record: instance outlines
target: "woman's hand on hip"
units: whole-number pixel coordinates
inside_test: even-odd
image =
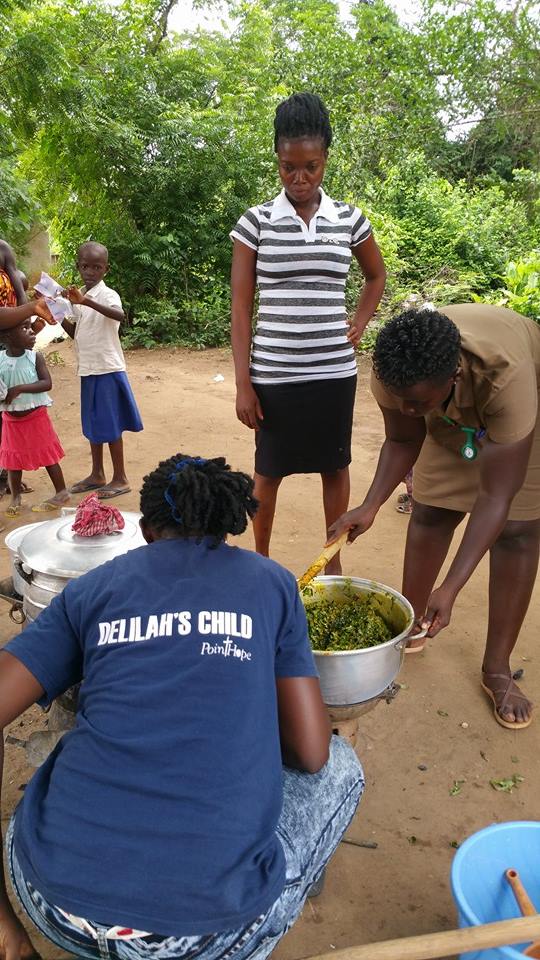
[[[348,542],[352,542],[361,534],[367,531],[373,523],[376,515],[371,508],[362,505],[341,515],[328,529],[327,544],[331,543],[338,539],[341,534],[348,531]]]
[[[0,960],[39,960],[39,956],[22,925],[13,913],[10,917],[3,916],[0,922]]]
[[[236,408],[236,413],[239,420],[245,425],[251,429],[258,430],[261,422],[264,418],[261,405],[258,397],[252,385],[248,384],[241,387],[237,387]]]
[[[363,333],[363,329],[360,329],[354,321],[348,321],[348,325],[347,338],[351,344],[355,347],[359,344]]]

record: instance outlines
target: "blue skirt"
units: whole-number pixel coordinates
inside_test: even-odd
[[[83,434],[92,443],[109,443],[118,440],[124,431],[138,432],[144,428],[126,373],[122,371],[105,374],[81,376],[81,417]]]

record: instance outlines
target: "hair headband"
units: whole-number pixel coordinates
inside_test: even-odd
[[[169,476],[169,483],[164,493],[164,498],[171,509],[172,516],[175,522],[179,524],[183,522],[179,514],[172,495],[171,488],[178,474],[188,466],[202,466],[207,463],[207,459],[199,457],[191,457],[187,456],[176,462],[174,466],[173,471]]]

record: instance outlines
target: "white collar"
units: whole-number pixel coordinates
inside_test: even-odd
[[[102,291],[106,287],[104,280],[103,278],[100,282],[89,289],[91,290],[86,290],[86,287],[84,287],[85,292],[91,297],[97,293]]]
[[[298,214],[286,195],[285,189],[283,189],[274,200],[270,217],[270,222],[275,222],[280,219],[288,217],[298,218]],[[320,204],[318,209],[314,215],[314,218],[320,216],[333,223],[339,223],[339,217],[335,205],[331,199],[320,186]]]

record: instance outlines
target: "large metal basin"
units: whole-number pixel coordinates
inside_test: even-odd
[[[407,637],[414,622],[414,613],[410,602],[393,588],[374,581],[354,577],[332,576],[321,576],[314,579],[311,585],[302,592],[302,599],[305,606],[317,602],[319,598],[342,599],[345,583],[348,590],[362,596],[370,595],[375,606],[395,634],[392,639],[375,647],[350,651],[321,652],[313,651],[319,673],[323,701],[330,706],[347,706],[364,702],[378,696],[393,682],[398,674],[402,664]]]

